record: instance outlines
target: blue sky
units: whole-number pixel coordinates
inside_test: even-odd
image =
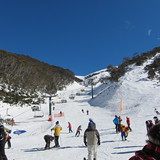
[[[141,53],[152,50],[154,48],[160,46],[160,22],[159,18],[160,14],[160,0],[13,0],[0,0],[1,7],[0,12],[0,48],[14,53],[27,55],[44,62],[64,68],[72,70],[77,75],[83,75],[83,76],[96,71],[107,68],[108,65],[118,65],[122,63],[124,57],[131,57],[136,53]]]

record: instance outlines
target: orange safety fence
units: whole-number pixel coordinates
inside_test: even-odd
[[[54,117],[60,117],[64,116],[64,113],[57,113],[59,114],[54,114]]]

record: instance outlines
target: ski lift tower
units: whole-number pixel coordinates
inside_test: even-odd
[[[52,102],[51,101],[52,97],[53,97],[57,96],[55,95],[51,96],[42,96],[45,98],[49,98],[49,117],[48,121],[52,121],[53,120],[52,115]]]
[[[91,86],[91,90],[92,100],[94,98],[94,94],[93,89],[94,82],[93,82],[95,78],[91,78],[89,79],[89,83]]]

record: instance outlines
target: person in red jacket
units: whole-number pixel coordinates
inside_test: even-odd
[[[68,127],[66,128],[69,128],[69,133],[74,131],[72,131],[72,126],[70,122],[68,122]]]
[[[148,136],[147,144],[144,146],[142,150],[136,151],[134,156],[133,156],[128,160],[160,160],[160,124],[156,124],[158,125],[155,125],[151,128],[150,129],[147,134]]]
[[[129,130],[132,131],[132,130],[130,126],[130,118],[128,117],[126,117],[126,122]]]

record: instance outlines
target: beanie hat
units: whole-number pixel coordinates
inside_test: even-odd
[[[56,124],[59,124],[59,121],[57,121]]]
[[[148,132],[148,134],[147,134],[149,139],[148,142],[150,142],[156,145],[160,146],[160,124],[157,124],[155,125],[151,128],[150,129]]]

